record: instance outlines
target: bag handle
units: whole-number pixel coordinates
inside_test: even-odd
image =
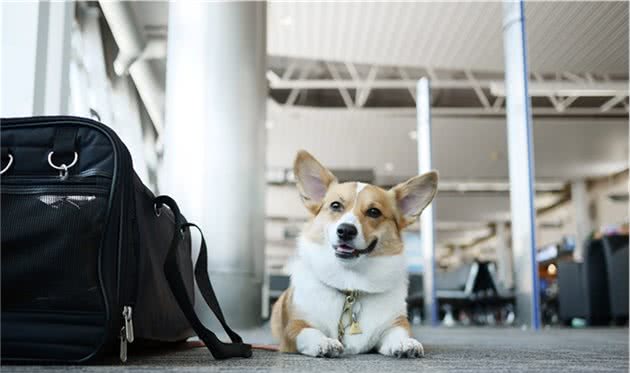
[[[78,127],[57,127],[54,134],[53,148],[52,150],[59,156],[67,156],[72,154],[77,151],[76,147],[77,143],[77,137]]]
[[[66,164],[73,162],[73,157],[76,157],[77,152],[78,134],[78,127],[59,127],[55,129],[53,141],[52,152],[56,161],[64,160]]]
[[[242,342],[242,338],[229,327],[225,319],[211,284],[207,267],[207,248],[202,231],[197,225],[185,221],[176,203],[171,197],[165,196],[155,197],[154,204],[159,208],[163,205],[168,206],[174,214],[176,228],[164,265],[165,275],[170,288],[184,314],[195,332],[204,343],[215,359],[225,359],[235,357],[252,357],[251,345]],[[184,236],[183,232],[191,227],[198,229],[201,235],[201,246],[194,272],[197,285],[206,303],[215,315],[232,341],[232,343],[221,342],[214,333],[205,327],[196,314],[191,300],[187,293],[184,280],[178,266],[177,253],[180,243]]]

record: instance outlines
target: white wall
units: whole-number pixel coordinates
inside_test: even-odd
[[[588,192],[589,217],[592,229],[597,230],[607,226],[623,224],[629,222],[628,211],[628,203],[621,201],[614,201],[609,198],[609,194],[621,194],[628,193],[628,173],[609,179],[603,179],[589,183]],[[572,203],[568,201],[537,218],[537,246],[541,246],[559,242],[563,236],[575,236],[576,232],[576,223]],[[552,227],[541,228],[541,223],[559,223],[562,225],[556,228]],[[582,240],[587,237],[576,237],[576,239]]]
[[[69,99],[70,39],[75,7],[75,2],[23,2],[2,2],[2,22],[1,26],[2,40],[2,66],[1,70],[2,80],[2,104],[0,113],[5,116],[56,115],[68,115]]]
[[[37,36],[40,5],[36,2],[27,1],[21,2],[4,2],[0,3],[1,20],[0,29],[1,36],[0,59],[1,69],[0,82],[1,86],[0,111],[0,116],[25,116],[32,115],[34,104],[34,96],[37,43]]]
[[[307,149],[327,167],[339,169],[374,169],[377,182],[381,183],[391,178],[406,178],[417,174],[417,155],[416,142],[408,134],[416,128],[415,115],[405,115],[385,114],[377,109],[356,110],[309,108],[286,108],[270,105],[269,119],[274,125],[268,132],[267,167],[290,168],[298,149]],[[628,118],[603,118],[594,120],[589,118],[534,118],[534,147],[536,179],[540,181],[566,181],[583,178],[601,177],[625,169],[628,161]],[[460,181],[508,181],[506,121],[502,117],[477,118],[436,117],[432,120],[433,165],[440,173],[441,180]],[[386,163],[392,163],[393,169],[386,167]]]
[[[609,194],[621,194],[628,193],[629,189],[629,183],[628,174],[626,171],[625,175],[609,180],[601,180],[593,185],[590,194],[593,214],[592,219],[595,227],[600,227],[608,225],[615,225],[629,222],[628,202],[615,202],[609,198]]]
[[[557,243],[565,236],[575,236],[577,228],[572,205],[570,200],[557,207],[537,217],[536,222],[537,228],[536,233],[537,247],[541,247],[547,245]],[[541,226],[545,224],[545,228]],[[557,227],[552,226],[557,224]]]

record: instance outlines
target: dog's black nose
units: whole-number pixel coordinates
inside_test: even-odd
[[[349,241],[353,239],[357,236],[357,228],[352,224],[347,223],[343,223],[338,226],[337,231],[338,238],[344,241]]]

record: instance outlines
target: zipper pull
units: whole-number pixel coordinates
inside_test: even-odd
[[[134,332],[132,314],[132,306],[124,306],[122,314],[123,318],[123,325],[120,331],[120,359],[123,363],[127,361],[127,343],[131,343],[135,340]]]
[[[127,360],[127,342],[125,329],[124,325],[121,329],[120,334],[120,352],[119,357],[121,361],[121,362],[125,363]]]
[[[125,334],[126,340],[130,343],[134,342],[135,336],[134,337],[134,332],[132,314],[132,307],[130,306],[124,306],[123,309],[123,314]]]

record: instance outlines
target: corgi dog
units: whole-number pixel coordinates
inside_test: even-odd
[[[292,266],[290,287],[283,293],[273,307],[271,321],[272,334],[280,343],[279,349],[283,352],[295,352],[315,357],[337,357],[343,354],[356,354],[374,351],[387,356],[416,358],[424,355],[423,345],[411,336],[405,301],[408,289],[408,276],[401,235],[401,230],[413,223],[434,197],[437,190],[438,174],[433,171],[410,179],[388,190],[372,185],[356,182],[339,183],[333,174],[306,151],[299,151],[294,162],[294,172],[301,199],[311,216],[298,241],[297,256]]]

